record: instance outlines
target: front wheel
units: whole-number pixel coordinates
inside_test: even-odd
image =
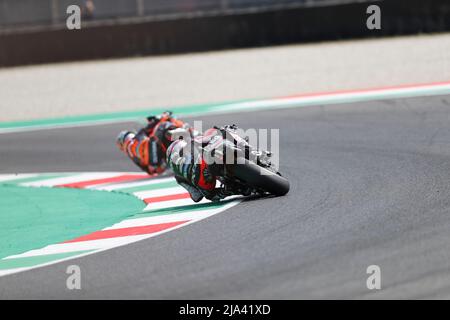
[[[249,186],[257,189],[265,191],[277,196],[282,196],[288,193],[290,188],[290,185],[288,180],[280,175],[260,166],[255,163],[246,159],[242,163],[232,165],[232,170],[235,177],[244,182]]]

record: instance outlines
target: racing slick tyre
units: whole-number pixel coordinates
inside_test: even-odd
[[[282,196],[288,193],[290,188],[290,185],[288,180],[280,175],[280,173],[275,173],[252,162],[246,159],[241,158],[242,164],[238,162],[240,164],[233,164],[233,170],[234,176],[240,180],[257,189],[265,191],[277,196]]]

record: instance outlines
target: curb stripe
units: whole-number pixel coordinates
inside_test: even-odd
[[[38,256],[28,257],[9,259],[4,259],[0,260],[0,270],[6,270],[8,269],[30,267],[41,264],[56,260],[62,259],[86,253],[93,250],[86,250],[84,251],[80,251],[64,253],[60,253],[48,255],[42,255]]]
[[[255,101],[250,101],[217,107],[215,111],[222,113],[247,112],[259,110],[308,107],[313,106],[360,102],[398,98],[407,98],[423,96],[443,95],[450,94],[450,83],[443,85],[439,84],[435,86],[431,85],[421,86],[407,86],[399,88],[378,89],[368,90],[352,91],[348,93],[330,93],[318,95],[318,94],[305,95],[291,98],[280,98]]]
[[[69,176],[71,174],[44,174],[40,175],[37,175],[29,177],[23,177],[19,179],[16,179],[12,181],[7,181],[4,183],[11,184],[23,184],[28,183],[45,180],[48,179],[56,178],[65,177]]]
[[[92,233],[75,239],[64,242],[65,243],[79,242],[84,241],[104,239],[109,238],[130,236],[137,235],[145,234],[149,234],[157,232],[174,227],[178,225],[183,224],[190,221],[176,221],[178,222],[165,223],[161,224],[133,227],[117,229],[103,230]]]
[[[127,219],[110,227],[103,229],[104,230],[110,230],[151,225],[155,225],[180,221],[189,221],[200,220],[215,214],[217,212],[217,208],[216,210],[203,209],[205,210],[199,210],[183,212],[174,212],[170,214],[152,216],[133,219]]]
[[[173,200],[187,199],[189,198],[190,200],[190,196],[189,193],[180,193],[182,194],[177,194],[162,196],[146,198],[144,200],[145,203],[148,204],[157,202],[161,202]]]
[[[133,194],[134,196],[143,200],[148,198],[169,195],[180,194],[184,194],[186,193],[186,189],[185,189],[181,186],[177,185],[177,186],[166,188],[160,188],[147,191],[143,191],[135,192]]]
[[[187,206],[192,205],[195,203],[189,198],[174,200],[165,201],[159,202],[155,202],[149,203],[145,209],[144,208],[144,212],[167,208],[168,207],[172,207]],[[198,203],[207,203],[211,201],[204,199],[203,199]]]
[[[353,89],[345,90],[339,90],[328,92],[325,91],[321,92],[309,93],[294,95],[287,96],[281,99],[305,98],[310,97],[326,96],[339,95],[349,94],[370,93],[374,93],[386,91],[397,91],[405,89],[414,89],[420,90],[433,88],[437,88],[441,87],[446,88],[450,86],[450,81],[445,82],[436,82],[417,84],[405,84],[401,85],[372,88]]]
[[[115,247],[120,246],[127,243],[142,240],[149,237],[148,233],[143,235],[130,236],[126,237],[110,238],[95,240],[67,243],[62,243],[50,245],[42,248],[29,251],[16,255],[11,256],[4,258],[5,260],[26,257],[46,255],[50,254],[63,253],[83,251],[90,250],[93,252],[96,250],[102,250]]]
[[[182,212],[189,212],[208,209],[212,210],[216,209],[221,208],[234,201],[236,199],[226,199],[228,200],[223,200],[219,202],[206,202],[192,203],[188,205],[184,205],[171,207],[167,207],[159,209],[147,210],[145,212],[139,213],[132,217],[126,220],[138,219],[145,217],[150,217],[157,216],[174,214]]]
[[[28,178],[32,179],[38,176],[38,174],[19,174],[21,175],[15,174],[8,174],[0,176],[0,182],[3,183],[15,183],[20,180],[24,179],[28,179]]]
[[[267,99],[252,99],[230,102],[190,106],[181,106],[170,108],[173,111],[181,116],[190,116],[198,114],[221,114],[240,111],[247,111],[284,108],[300,107],[369,101],[374,100],[396,98],[407,98],[423,96],[444,95],[450,94],[450,82],[438,82],[440,83],[414,84],[386,87],[319,93],[314,93]],[[150,113],[155,114],[161,113],[167,109],[158,108],[139,111],[134,111],[80,116],[38,120],[7,122],[0,123],[0,133],[5,133],[36,130],[104,124],[122,122],[135,121],[146,116]]]
[[[140,191],[152,191],[161,189],[165,189],[177,187],[179,186],[177,182],[175,180],[171,181],[164,182],[151,184],[140,186],[124,188],[116,189],[112,189],[122,192],[128,193],[132,193],[136,195],[138,195]]]
[[[121,246],[153,237],[171,231],[189,224],[203,219],[203,216],[196,216],[196,220],[192,220],[186,224],[177,226],[171,229],[167,229],[160,232],[149,234],[131,236],[114,238],[109,238],[103,239],[69,243],[61,243],[47,246],[43,248],[29,251],[21,254],[10,256],[4,259],[18,258],[59,253],[80,251],[92,249],[92,253],[98,252]],[[204,204],[203,211],[207,208],[213,208],[215,214],[219,213],[237,204],[239,200],[225,200],[224,203],[214,203],[214,206],[205,206],[209,204],[213,204],[212,202]],[[133,220],[141,220],[130,218],[122,222],[124,223],[128,222],[132,223]],[[165,210],[165,215],[170,215],[170,210]],[[159,216],[153,213],[152,217],[157,217]],[[198,207],[196,210],[201,211]],[[2,274],[0,270],[0,277]],[[144,215],[145,218],[148,215]]]
[[[47,129],[63,128],[108,124],[122,122],[132,122],[146,117],[150,114],[159,114],[167,111],[167,107],[162,108],[154,108],[143,110],[119,112],[89,115],[73,116],[58,118],[43,119],[19,121],[5,122],[0,122],[0,133],[7,133],[25,131],[31,131]],[[177,114],[185,116],[204,113],[209,108],[214,108],[217,104],[205,104],[203,105],[181,106],[170,108]]]
[[[162,178],[149,176],[150,179],[137,182],[129,182],[120,184],[116,184],[96,186],[95,189],[99,190],[114,191],[118,191],[123,192],[130,193],[134,192],[133,188],[140,188],[135,191],[143,190],[146,190],[146,186],[151,186],[157,184],[172,182],[173,183],[177,183],[173,177]]]
[[[57,187],[76,188],[84,188],[96,185],[98,185],[110,183],[114,183],[128,181],[133,181],[137,180],[148,179],[150,176],[147,174],[142,174],[140,175],[122,175],[113,177],[98,179],[83,181],[77,182],[58,185],[55,186]]]
[[[64,177],[53,178],[49,179],[35,180],[37,181],[24,183],[21,185],[25,186],[42,187],[40,186],[53,187],[60,185],[72,183],[89,180],[104,178],[120,175],[122,173],[114,172],[107,172],[97,173],[74,173]]]
[[[0,259],[0,276],[21,272],[92,254],[146,239],[186,226],[219,213],[239,203],[242,197],[231,198],[217,203],[213,203],[205,199],[198,203],[194,203],[187,192],[182,188],[180,188],[173,177],[150,177],[139,173],[127,172],[95,172],[91,173],[52,173],[8,175],[0,175],[0,181],[23,181],[27,179],[33,180],[20,185],[33,187],[38,186],[53,187],[61,185],[68,185],[72,187],[89,188],[130,194],[142,200],[147,199],[148,203],[144,210],[106,228],[77,238],[16,254]],[[134,181],[139,176],[148,178],[142,181]],[[112,181],[113,184],[106,185],[102,183]]]

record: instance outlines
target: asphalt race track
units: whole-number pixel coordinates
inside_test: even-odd
[[[450,95],[409,99],[393,100],[201,117],[194,118],[203,121],[205,126],[234,123],[243,128],[280,128],[281,170],[291,181],[291,191],[287,196],[246,201],[224,212],[178,230],[112,250],[0,278],[0,298],[55,298],[59,299],[92,298],[140,299],[145,298],[173,299],[328,298],[450,298],[450,164]],[[135,166],[116,150],[114,140],[118,131],[133,124],[116,124],[78,128],[56,129],[0,135],[0,173],[77,171],[136,171]],[[82,271],[82,289],[69,291],[66,287],[66,267],[72,264],[78,264]],[[367,267],[374,264],[381,267],[381,290],[367,290]]]

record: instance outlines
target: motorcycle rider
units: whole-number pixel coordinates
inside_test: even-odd
[[[216,179],[210,171],[201,151],[196,153],[196,146],[203,146],[207,145],[213,136],[217,133],[215,129],[209,129],[202,135],[188,124],[174,117],[171,112],[165,112],[158,116],[151,116],[147,118],[148,122],[146,126],[137,132],[131,131],[123,131],[119,133],[116,141],[119,148],[131,158],[136,165],[151,175],[155,175],[163,173],[169,167],[174,172],[176,181],[188,191],[192,200],[196,202],[202,201],[203,197],[213,201],[217,201],[224,197],[221,193],[221,189],[216,187]],[[179,129],[190,135],[190,139],[184,139],[180,138],[173,141],[173,132]]]

